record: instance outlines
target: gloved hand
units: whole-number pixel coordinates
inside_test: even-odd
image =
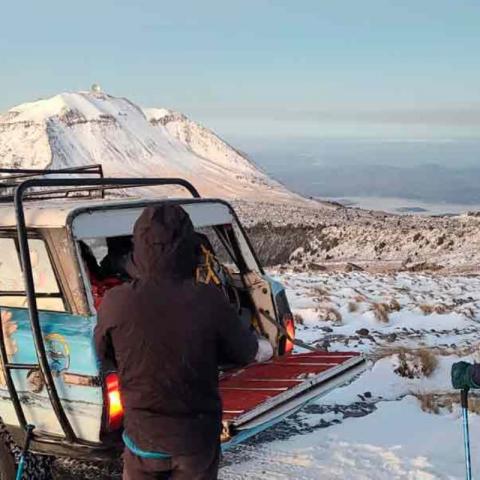
[[[265,362],[273,357],[273,348],[270,342],[265,338],[259,335],[257,339],[258,341],[258,348],[257,353],[255,357],[255,362]]]
[[[452,365],[451,374],[452,386],[456,389],[461,389],[480,388],[480,386],[475,382],[480,372],[480,365],[473,365],[469,363],[464,361],[460,361]]]

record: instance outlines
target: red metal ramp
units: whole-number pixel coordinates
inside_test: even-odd
[[[365,360],[360,354],[352,352],[312,352],[314,353],[296,354],[276,358],[264,363],[251,365],[225,374],[220,378],[220,390],[223,402],[223,421],[237,428],[252,427],[252,422],[267,421],[275,415],[287,412],[296,406],[340,385],[365,368]]]

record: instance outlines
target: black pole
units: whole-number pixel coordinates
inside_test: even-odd
[[[17,418],[22,429],[26,427],[26,420],[21,404],[13,379],[11,373],[11,366],[9,365],[9,361],[6,349],[5,340],[3,329],[1,325],[1,318],[0,321],[0,363],[3,368],[4,372],[6,385],[12,401]],[[0,317],[2,310],[0,307]]]
[[[17,220],[17,229],[21,263],[25,285],[32,334],[40,368],[51,404],[54,411],[66,438],[69,442],[73,442],[76,438],[75,434],[68,418],[61,404],[48,361],[40,324],[36,299],[33,275],[23,205],[22,201],[25,190],[28,188],[28,180],[19,186],[15,192],[15,205]]]

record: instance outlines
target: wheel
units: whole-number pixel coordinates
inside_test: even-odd
[[[3,442],[0,436],[0,480],[14,480],[16,475],[16,469],[15,465],[14,458],[8,447],[4,441]]]
[[[19,459],[21,452],[20,447],[16,444],[8,430],[0,418],[0,480],[16,480],[16,464],[15,460]],[[52,478],[51,471],[52,457],[28,453],[27,456],[24,473],[22,478],[30,480],[48,480]]]

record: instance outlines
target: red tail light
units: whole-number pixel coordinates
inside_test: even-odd
[[[294,343],[291,341],[295,339],[295,327],[294,320],[291,314],[286,314],[284,317],[284,327],[288,335],[285,342],[285,353],[288,354],[292,352],[294,347]]]
[[[115,373],[110,373],[105,377],[106,395],[107,419],[108,430],[118,430],[122,425],[124,414],[123,406],[121,400],[118,375]]]

